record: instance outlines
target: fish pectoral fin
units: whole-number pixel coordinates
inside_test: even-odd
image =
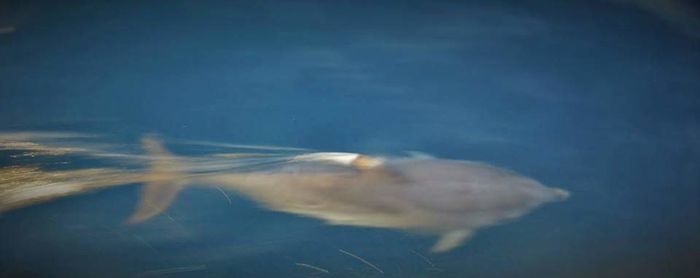
[[[184,187],[187,182],[184,173],[183,162],[165,149],[159,141],[151,137],[147,137],[142,140],[143,147],[150,156],[150,166],[149,171],[146,176],[147,180],[146,184],[141,191],[141,199],[137,209],[131,217],[127,221],[128,224],[134,224],[143,222],[165,211],[176,198],[178,194]]]
[[[473,232],[470,230],[457,230],[444,233],[439,239],[433,246],[431,249],[431,252],[439,253],[449,251],[461,245],[473,235]]]

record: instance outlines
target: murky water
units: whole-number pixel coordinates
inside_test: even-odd
[[[315,1],[186,2],[79,2],[6,1],[0,4],[0,176],[15,188],[50,181],[42,193],[68,189],[63,174],[103,189],[68,192],[65,197],[28,203],[0,214],[0,275],[36,277],[369,277],[696,277],[700,250],[700,67],[700,11],[689,1],[599,1],[490,1],[486,2],[436,1],[329,2]],[[237,153],[260,152],[260,145],[298,148],[265,150],[265,154],[283,152],[285,157],[312,152],[358,153],[372,157],[415,157],[481,161],[572,193],[567,201],[548,203],[502,225],[484,227],[463,244],[447,252],[431,253],[437,236],[426,232],[367,226],[328,225],[321,219],[272,209],[259,200],[227,188],[192,186],[182,190],[166,211],[139,225],[125,224],[139,203],[144,180],[138,178],[152,160],[139,141],[155,134],[173,155],[194,159],[187,172],[199,175],[241,170]]]

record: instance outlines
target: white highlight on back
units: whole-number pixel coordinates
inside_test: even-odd
[[[291,161],[322,161],[340,164],[341,165],[351,165],[360,155],[356,153],[332,152],[318,152],[316,153],[312,153],[295,156]]]

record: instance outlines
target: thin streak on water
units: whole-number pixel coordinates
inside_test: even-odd
[[[342,249],[337,249],[341,252],[354,258],[359,260],[365,264],[371,267],[377,271],[382,274],[384,274],[384,271],[379,268],[375,265],[364,259],[360,257],[359,256],[349,252]]]
[[[328,270],[315,266],[303,263],[294,263],[298,266],[299,266],[315,270],[321,272],[329,274],[330,272]]]
[[[216,147],[238,149],[266,150],[277,151],[308,151],[311,149],[292,147],[273,146],[265,145],[257,145],[235,144],[223,143],[206,141],[188,140],[173,140],[172,139],[173,143],[179,144],[194,145]]]
[[[208,269],[206,265],[195,265],[193,266],[187,266],[162,269],[147,271],[136,274],[136,277],[151,277],[160,276],[178,273],[198,271],[204,270]]]
[[[227,200],[230,205],[232,205],[232,201],[231,199],[225,191],[220,188],[222,187],[216,186],[215,188],[224,195],[224,196]]]
[[[429,259],[423,255],[413,250],[410,250],[411,252],[415,254],[421,258],[428,264],[432,267],[435,268],[435,264]]]

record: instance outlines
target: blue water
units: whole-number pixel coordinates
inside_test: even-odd
[[[62,199],[0,215],[0,277],[126,277],[131,276],[218,277],[692,277],[700,274],[700,23],[698,5],[679,1],[597,1],[206,1],[4,1],[0,3],[0,61],[0,130],[7,131],[27,130],[95,132],[123,144],[136,144],[143,134],[156,133],[169,138],[300,147],[387,155],[413,149],[444,158],[482,161],[510,169],[573,193],[569,201],[546,205],[514,222],[481,230],[469,243],[447,254],[430,254],[433,237],[388,230],[323,225],[320,221],[266,210],[242,196],[231,195],[231,202],[215,190],[187,189],[164,216],[136,227],[122,224],[137,204],[139,185],[130,185]],[[383,270],[383,274],[338,250],[355,253]],[[316,265],[329,271],[328,275],[296,264]],[[14,163],[3,157],[3,165]]]

